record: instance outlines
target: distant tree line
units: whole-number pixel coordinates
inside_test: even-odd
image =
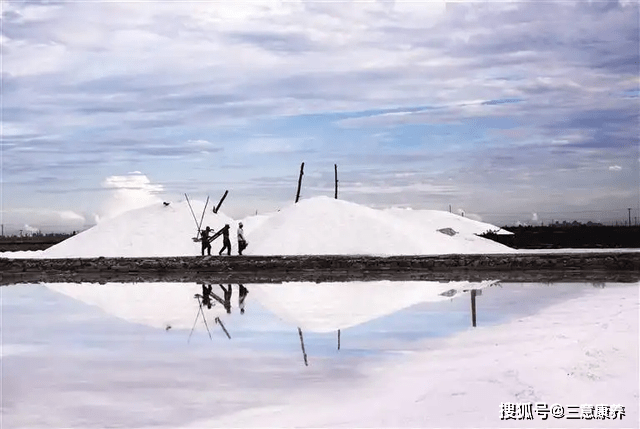
[[[510,231],[514,235],[502,235],[495,233],[498,231],[488,231],[480,236],[496,241],[514,248],[530,249],[559,248],[640,248],[640,226],[610,226],[592,222],[582,223],[576,221],[566,222],[557,222],[544,226],[504,226],[503,229]]]
[[[27,235],[8,235],[0,236],[0,251],[42,250],[52,246],[72,236],[76,235],[76,231],[69,233],[44,233],[38,232]]]

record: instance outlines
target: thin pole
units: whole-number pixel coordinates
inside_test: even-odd
[[[307,354],[306,353],[303,339],[303,335],[301,330],[298,326],[298,331],[301,344],[301,347],[303,355],[305,366],[308,366]]]
[[[198,226],[198,230],[200,231],[201,229],[203,220],[205,213],[209,200],[209,196],[207,196],[207,199],[202,213],[200,222]]]
[[[199,228],[196,216],[191,205],[188,197],[186,193],[185,192],[185,196],[187,201],[192,215],[197,228],[198,228],[197,235],[199,236],[200,231]]]
[[[190,339],[194,330],[198,319],[200,314],[200,308],[199,308],[195,319],[194,322],[193,326],[188,338],[188,344],[190,341]]]
[[[337,349],[340,350],[340,338],[341,332],[339,328],[338,333],[338,340]]]
[[[628,226],[631,226],[631,215],[630,217],[631,208],[628,208],[629,221]]]
[[[337,199],[338,197],[338,177],[337,168],[337,164],[334,164],[335,178],[335,194],[334,198]]]
[[[208,327],[208,323],[207,323],[203,308],[202,303],[200,299],[200,297],[198,297],[198,299],[200,310],[202,314],[203,320],[209,336],[211,341],[212,339],[211,333]]]
[[[301,187],[302,177],[304,173],[303,172],[304,166],[304,162],[302,162],[300,170],[298,184],[295,202],[296,204],[299,200],[300,193]]]

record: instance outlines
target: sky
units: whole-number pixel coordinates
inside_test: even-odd
[[[379,208],[395,206],[456,211],[496,225],[535,224],[566,220],[617,222],[640,219],[640,82],[639,6],[637,1],[487,2],[319,1],[181,2],[161,1],[1,1],[0,218],[5,233],[81,229],[129,208],[155,202],[189,198],[217,200],[229,189],[222,211],[235,218],[277,210],[294,202],[301,162],[305,162],[301,198],[334,194],[334,164],[338,164],[339,198]]]

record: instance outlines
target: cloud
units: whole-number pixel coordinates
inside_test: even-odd
[[[44,208],[40,209],[18,208],[13,208],[2,211],[2,219],[4,226],[4,234],[9,235],[18,234],[21,229],[30,233],[34,233],[40,231],[44,233],[57,232],[70,232],[74,230],[81,230],[88,226],[85,218],[83,215],[70,210],[53,210]]]
[[[622,167],[618,165],[611,165],[613,166],[609,166],[609,170],[612,171],[621,171],[622,169]]]
[[[25,224],[23,228],[23,232],[28,235],[32,235],[38,233],[39,231],[39,229],[31,226],[27,224]]]
[[[253,163],[262,156],[309,154],[315,160],[330,160],[371,188],[388,186],[393,192],[375,194],[354,191],[353,197],[407,203],[429,192],[388,178],[379,182],[371,174],[420,170],[430,173],[420,182],[435,186],[452,176],[461,201],[444,201],[452,197],[435,191],[436,203],[456,203],[476,212],[470,201],[481,204],[495,193],[527,190],[533,200],[547,186],[572,198],[590,186],[604,193],[635,185],[630,174],[616,183],[603,175],[610,165],[634,170],[627,161],[638,144],[638,2],[426,2],[253,2],[230,8],[215,2],[141,2],[4,2],[3,22],[4,172],[28,193],[55,193],[71,202],[78,182],[94,188],[108,171],[139,168],[163,183],[171,182],[177,169],[205,191],[211,183],[264,192],[265,168],[284,182],[290,178],[279,166]],[[246,166],[242,176],[234,172],[192,167],[201,160],[214,164]],[[21,198],[16,190],[10,202],[16,206]],[[56,177],[48,183],[42,177]]]
[[[103,202],[101,211],[98,216],[99,221],[106,219],[112,218],[130,210],[144,207],[148,205],[161,202],[163,200],[158,196],[163,190],[163,185],[153,184],[147,176],[139,172],[133,172],[128,174],[119,176],[116,175],[105,178],[102,184],[103,187],[111,191],[107,200]]]

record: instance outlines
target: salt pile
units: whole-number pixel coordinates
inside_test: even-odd
[[[347,254],[374,255],[416,255],[482,253],[506,253],[515,252],[511,248],[476,235],[491,230],[500,230],[498,227],[449,213],[429,210],[408,210],[394,209],[378,210],[350,202],[324,197],[316,197],[301,201],[272,214],[246,217],[243,221],[249,246],[244,255],[343,255]],[[2,256],[55,258],[96,257],[194,256],[200,254],[200,243],[192,240],[197,234],[196,222],[186,201],[167,204],[159,203],[127,212],[107,220],[44,251],[34,252],[7,253]],[[220,212],[216,214],[208,206],[201,227],[209,226],[215,231],[227,224],[231,226],[230,235],[233,254],[237,254],[236,230],[238,222]],[[199,223],[205,203],[200,201],[191,201],[196,219]],[[222,239],[212,242],[212,255],[222,247]],[[448,228],[456,232],[452,236],[438,231]]]
[[[129,211],[111,219],[107,220],[44,251],[41,256],[47,258],[86,257],[127,257],[200,255],[201,244],[192,240],[197,234],[196,222],[186,201],[165,205],[161,203]],[[213,230],[218,230],[226,224],[231,226],[231,237],[235,237],[236,222],[222,213],[214,214],[209,204],[202,220],[202,229],[209,225]],[[198,223],[200,221],[205,203],[198,201],[191,201]],[[221,239],[212,243],[212,255],[222,247]]]
[[[471,220],[451,213],[432,211],[378,210],[349,202],[325,197],[315,197],[300,202],[272,215],[261,223],[255,231],[246,231],[250,246],[245,253],[257,255],[340,254],[401,255],[464,253],[512,253],[512,248],[475,235],[491,229],[498,230],[496,226]],[[451,227],[460,234],[450,236],[440,233],[437,229]]]

